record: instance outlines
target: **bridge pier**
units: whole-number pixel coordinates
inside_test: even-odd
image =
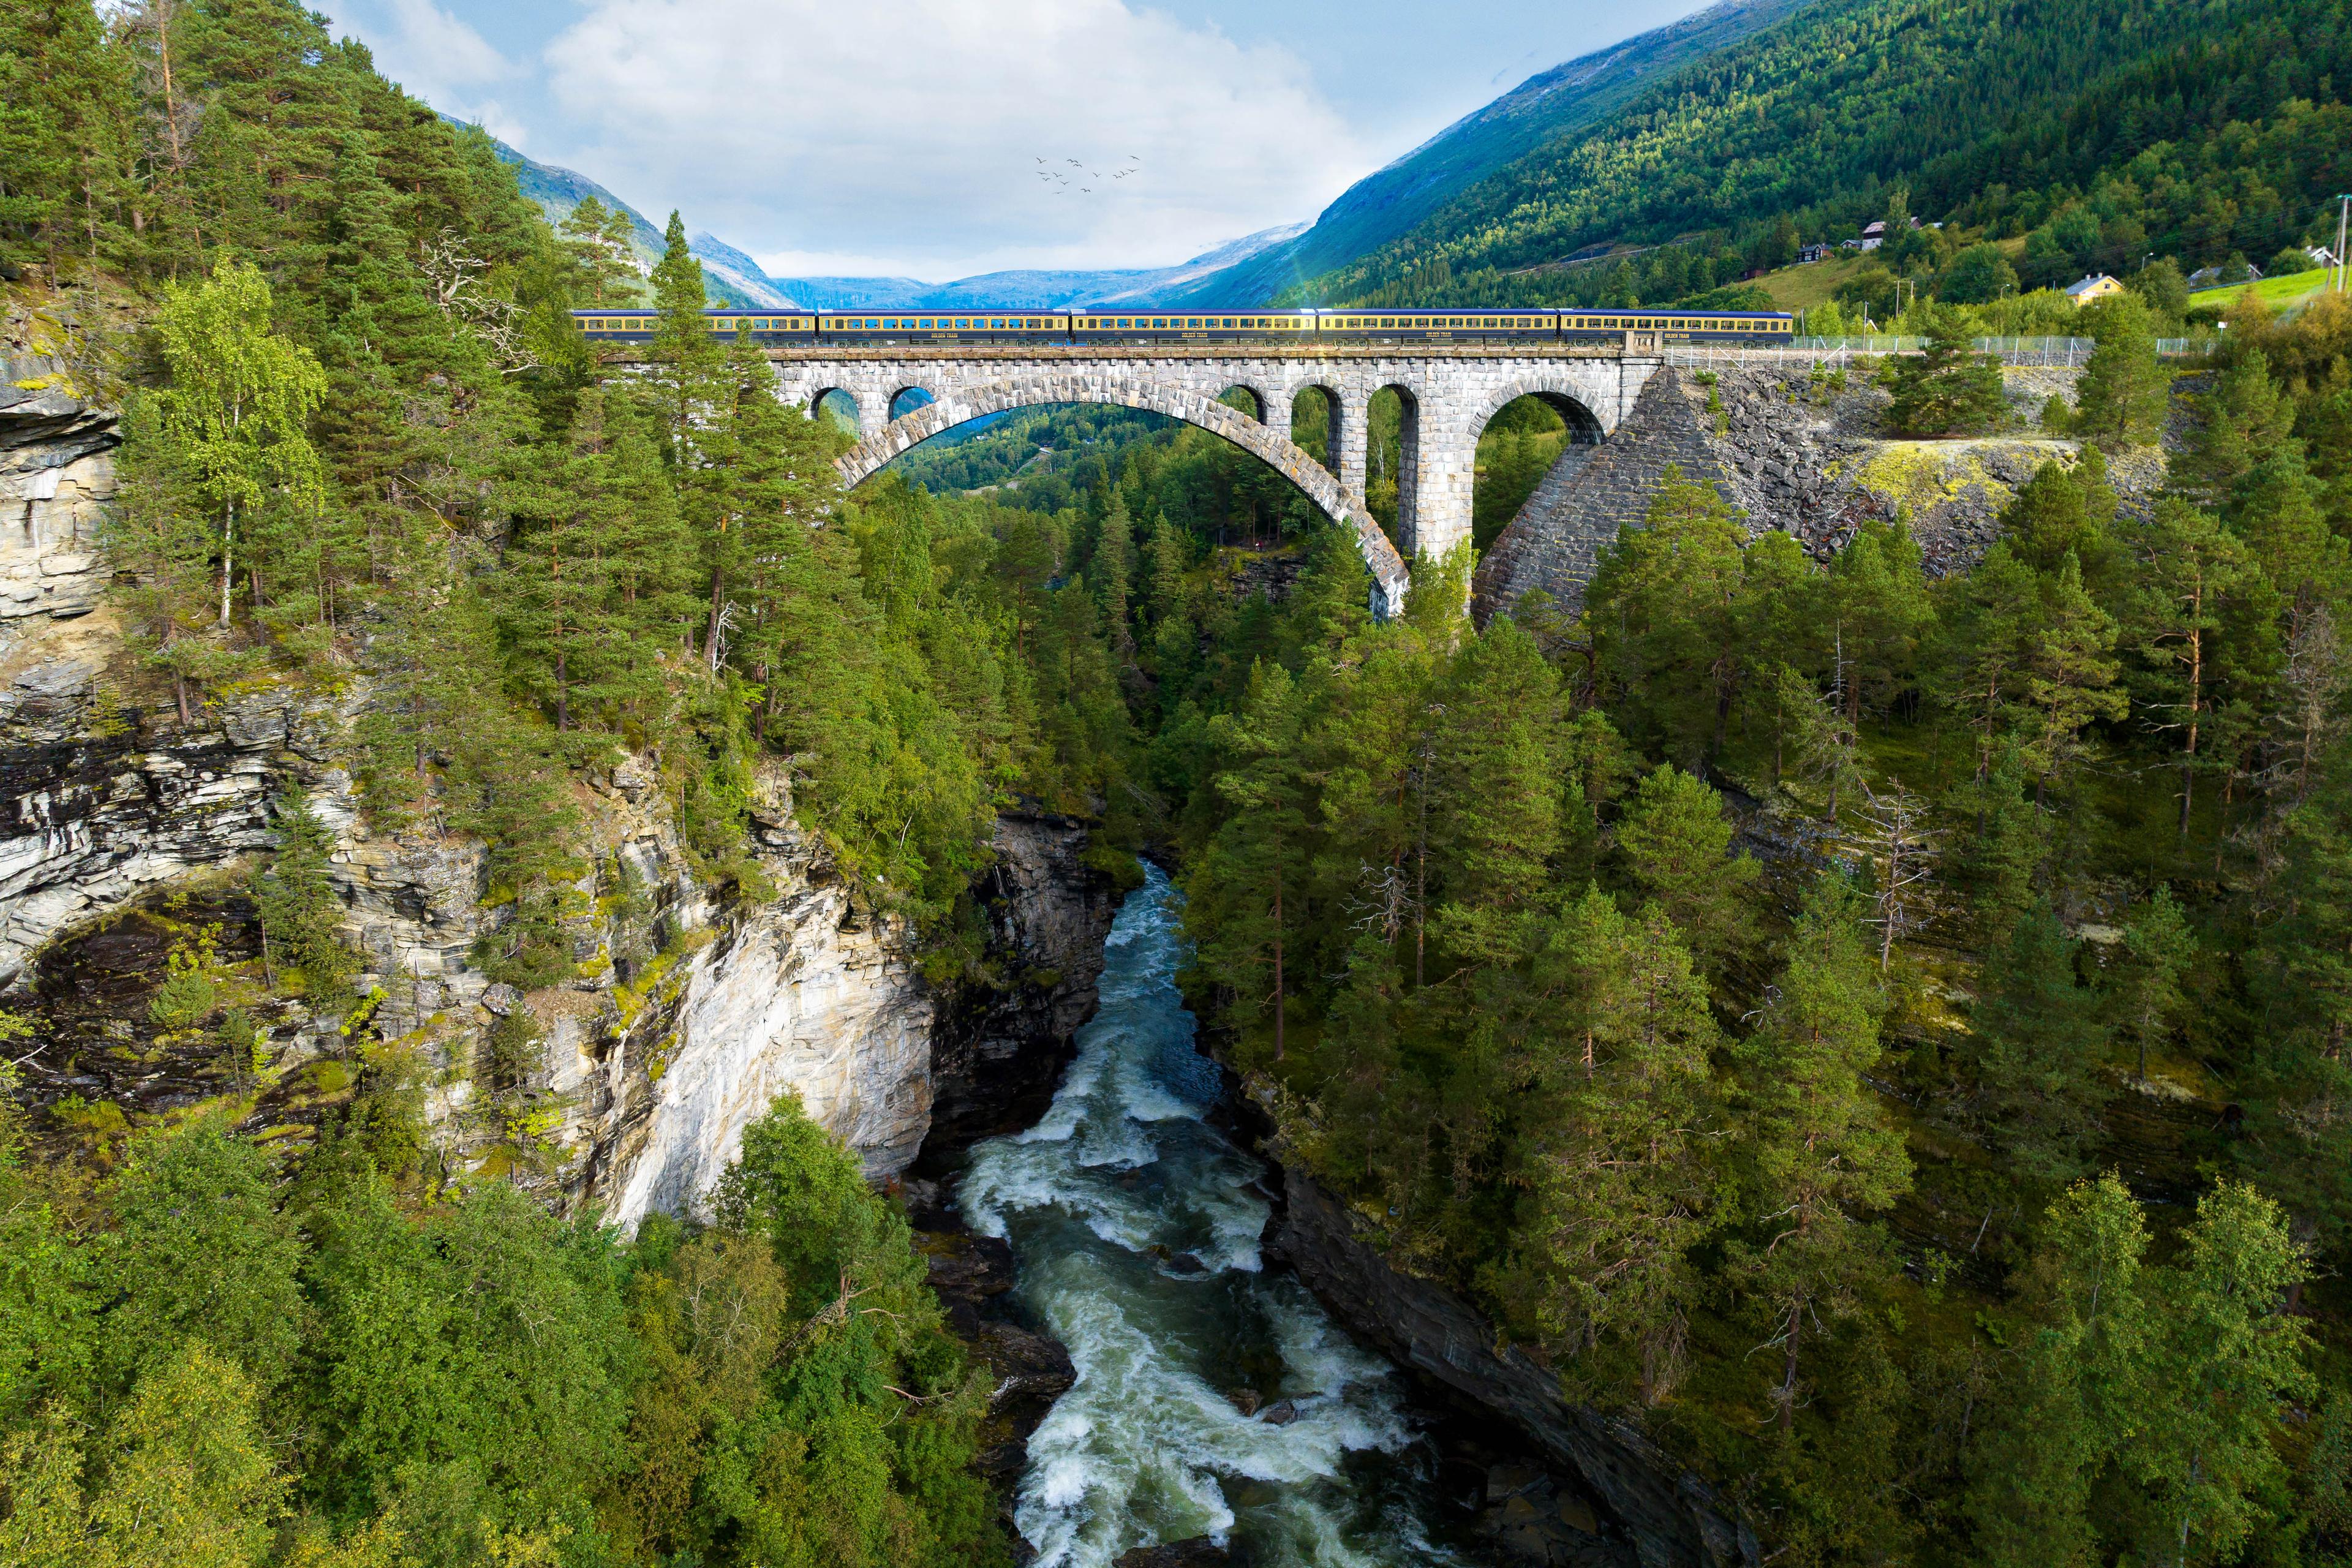
[[[1515,397],[1533,393],[1577,405],[1604,436],[1624,418],[1658,362],[1552,346],[1463,343],[1386,345],[982,345],[912,343],[902,345],[813,345],[771,351],[784,402],[804,405],[827,389],[840,389],[857,405],[861,439],[838,463],[845,482],[855,485],[914,444],[981,415],[1056,403],[1101,403],[1152,411],[1202,426],[1244,448],[1300,487],[1326,513],[1351,528],[1377,584],[1377,605],[1385,614],[1402,605],[1414,554],[1442,555],[1471,536],[1476,442],[1491,417]],[[1399,539],[1394,546],[1372,520],[1366,504],[1370,400],[1384,386],[1408,398],[1399,462]],[[1289,439],[1294,399],[1311,385],[1332,395],[1329,464],[1319,464]],[[890,400],[907,387],[922,387],[938,400],[892,421]],[[1260,400],[1257,418],[1216,400],[1232,386],[1247,387]]]

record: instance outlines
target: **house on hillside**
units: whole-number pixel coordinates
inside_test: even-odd
[[[2103,273],[2085,277],[2063,290],[2065,297],[2079,307],[2097,300],[2122,294],[2125,290],[2124,285],[2111,277]]]
[[[1864,227],[1859,242],[1848,241],[1847,246],[1867,251],[1880,247],[1886,237],[1886,226],[1884,220],[1874,220]],[[1920,220],[1916,216],[1909,218],[1909,227],[1915,231],[1921,226]]]
[[[2248,266],[2245,278],[2232,280],[2225,279],[2224,274],[2227,269],[2221,266],[2212,266],[2199,269],[2189,274],[2186,284],[2191,292],[2225,286],[2233,281],[2238,282],[2258,281],[2264,276],[2259,268]]]
[[[1796,258],[1799,264],[1812,264],[1825,259],[1830,247],[1826,243],[1816,243],[1800,247]]]
[[[2338,265],[2338,258],[2331,247],[2325,246],[2308,247],[2307,252],[2313,268],[2333,268]]]

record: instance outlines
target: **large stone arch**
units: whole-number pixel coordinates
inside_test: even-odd
[[[1287,428],[1252,417],[1216,399],[1223,387],[1204,394],[1119,376],[1041,373],[948,390],[932,403],[901,416],[862,439],[835,463],[846,485],[854,487],[914,446],[959,425],[992,414],[1049,404],[1108,404],[1160,414],[1208,430],[1248,452],[1299,487],[1326,514],[1349,526],[1376,584],[1379,612],[1386,616],[1401,608],[1410,582],[1406,563],[1372,518],[1349,500],[1335,476],[1288,438]]]

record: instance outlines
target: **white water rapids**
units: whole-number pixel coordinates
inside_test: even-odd
[[[1192,1046],[1195,1025],[1173,981],[1184,955],[1172,888],[1156,868],[1124,904],[1108,941],[1098,1014],[1077,1036],[1078,1050],[1047,1113],[1031,1131],[977,1145],[960,1189],[960,1205],[975,1231],[1013,1242],[1021,1300],[1070,1351],[1077,1379],[1031,1438],[1016,1518],[1042,1568],[1102,1568],[1131,1547],[1212,1536],[1250,1564],[1376,1568],[1461,1562],[1431,1536],[1433,1455],[1407,1424],[1398,1380],[1383,1363],[1353,1346],[1289,1274],[1263,1269],[1257,1242],[1271,1210],[1260,1186],[1265,1169],[1202,1120],[1219,1094],[1219,1074]],[[1297,1413],[1288,1424],[1243,1414],[1228,1392],[1245,1387]]]

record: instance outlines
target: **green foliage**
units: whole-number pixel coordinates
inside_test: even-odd
[[[1885,416],[1891,429],[1901,435],[1918,437],[1980,434],[1998,421],[2004,403],[1999,363],[1971,352],[1969,325],[1955,312],[1938,306],[1928,306],[1922,324],[1927,342],[1921,355],[1894,360],[1885,379],[1893,396]]]
[[[291,968],[301,975],[309,994],[324,1011],[347,1005],[361,960],[340,937],[341,903],[329,879],[334,838],[314,813],[303,793],[296,789],[278,802],[278,847],[269,865],[253,879],[253,894],[272,963]]]
[[[2017,6],[2005,0],[1864,0],[1811,11],[1664,75],[1608,118],[1552,139],[1453,196],[1408,235],[1299,287],[1300,297],[1332,302],[1666,304],[1788,252],[1783,238],[1837,241],[1903,205],[1883,250],[1887,279],[1957,265],[1958,229],[2026,239],[2014,270],[2029,289],[2067,283],[2089,270],[2132,273],[2151,250],[2199,266],[2315,235],[2352,121],[2337,98],[2351,46],[2326,0],[2243,0],[2188,9],[2141,0]],[[1614,258],[1579,266],[1567,259],[1598,244],[1663,245],[1675,256],[1653,272]],[[1976,293],[2000,268],[1979,257],[1960,272],[1961,292]],[[1910,213],[1947,220],[1944,230],[1908,228]],[[1872,304],[1879,321],[1891,315],[1892,288]],[[1693,277],[1693,253],[1707,263],[1705,283]]]

